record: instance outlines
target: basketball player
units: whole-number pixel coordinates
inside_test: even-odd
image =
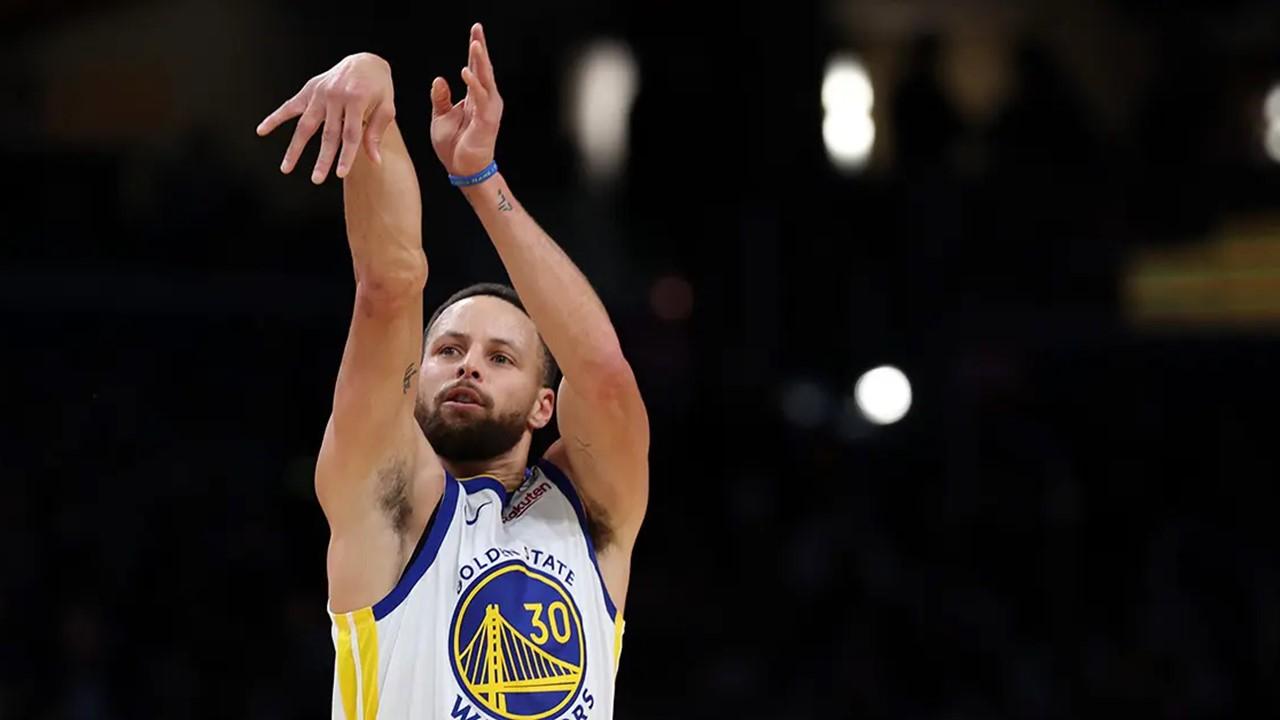
[[[347,230],[357,284],[353,315],[316,468],[316,492],[331,529],[327,563],[336,660],[332,718],[345,720],[454,718],[601,719],[611,717],[631,553],[647,504],[648,419],[635,380],[602,304],[578,269],[527,213],[492,162],[503,107],[481,26],[471,29],[463,100],[453,104],[447,81],[437,77],[431,87],[431,140],[437,156],[488,232],[515,287],[478,284],[449,297],[424,326],[422,300],[428,265],[422,246],[421,204],[415,172],[396,123],[390,67],[376,55],[353,55],[308,83],[257,128],[262,136],[292,117],[300,118],[281,169],[288,174],[316,129],[324,128],[312,181],[322,183],[337,157],[336,175],[343,179]],[[559,438],[538,462],[528,463],[532,432],[550,423],[558,401]],[[558,364],[564,373],[557,392],[553,387]]]

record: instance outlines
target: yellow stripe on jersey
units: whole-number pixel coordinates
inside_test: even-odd
[[[371,608],[366,608],[353,613],[357,636],[359,664],[361,671],[361,692],[363,704],[363,720],[373,720],[377,718],[379,696],[377,675],[378,669],[378,650],[376,622]]]
[[[625,623],[620,613],[615,617],[615,626],[614,647],[613,656],[615,672],[615,679],[619,667],[621,650],[622,650],[622,640],[624,632]]]
[[[336,650],[337,664],[337,673],[344,713],[345,720],[357,720],[357,686],[355,662],[352,650],[352,639],[350,617],[346,614],[334,615],[334,620],[338,630],[338,638]]]

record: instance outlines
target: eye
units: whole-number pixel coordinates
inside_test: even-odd
[[[459,353],[458,349],[454,346],[450,345],[446,345],[439,350],[437,354],[444,356],[449,356]]]
[[[514,362],[510,357],[504,354],[500,353],[495,353],[491,359],[495,362],[502,364],[513,364]]]

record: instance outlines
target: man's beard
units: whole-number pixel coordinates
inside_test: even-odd
[[[465,418],[449,422],[439,408],[432,412],[419,405],[415,414],[427,440],[436,454],[445,459],[456,462],[474,462],[492,459],[510,450],[519,442],[526,428],[526,418],[524,413],[516,411],[505,416],[488,414],[478,419]]]

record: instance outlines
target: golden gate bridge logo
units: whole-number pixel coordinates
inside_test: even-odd
[[[585,673],[585,647],[578,610],[568,592],[554,578],[516,561],[497,566],[477,579],[458,604],[453,620],[452,649],[454,675],[472,701],[499,717],[515,720],[543,720],[561,711],[577,696]]]

